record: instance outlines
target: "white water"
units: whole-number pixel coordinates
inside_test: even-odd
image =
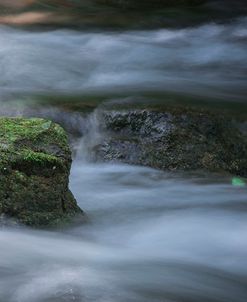
[[[90,224],[57,233],[4,228],[0,230],[0,302],[44,302],[77,301],[124,302],[128,301],[143,302],[159,301],[196,302],[201,301],[246,302],[247,294],[247,226],[246,221],[247,217],[246,188],[231,187],[229,178],[221,179],[215,176],[210,179],[194,176],[187,177],[169,174],[146,168],[117,165],[88,164],[76,161],[73,166],[71,178],[71,187],[77,198],[80,205],[87,213],[90,220]]]
[[[168,30],[164,29],[149,31],[138,31],[117,33],[91,32],[79,32],[65,29],[43,32],[29,32],[0,26],[0,95],[2,99],[14,93],[66,93],[71,94],[80,93],[84,94],[89,93],[98,94],[103,93],[124,93],[137,92],[142,95],[145,91],[186,93],[205,97],[236,101],[246,101],[247,44],[246,17],[226,25],[209,24],[196,28],[176,30]]]

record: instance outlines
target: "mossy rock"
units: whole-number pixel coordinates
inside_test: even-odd
[[[83,212],[78,206],[73,196],[68,187],[71,162],[71,152],[68,144],[66,132],[59,125],[47,120],[36,118],[27,119],[21,118],[0,118],[0,214],[26,225],[37,227],[56,226],[56,225],[71,221],[76,217],[83,217]]]
[[[147,109],[145,110],[133,110],[105,111],[102,117],[104,130],[106,139],[99,145],[95,147],[95,155],[98,160],[111,161],[118,161],[132,164],[148,166],[164,170],[181,170],[185,171],[192,170],[199,170],[215,172],[228,172],[242,176],[247,177],[247,143],[246,136],[239,131],[232,120],[222,115],[216,114],[207,110],[195,108],[188,108],[183,107],[169,107],[158,110]]]

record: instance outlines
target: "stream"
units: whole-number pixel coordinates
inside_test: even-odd
[[[0,27],[0,71],[1,75],[0,88],[0,98],[4,100],[11,95],[50,94],[62,94],[71,95],[75,94],[88,95],[115,94],[128,96],[134,93],[140,95],[146,92],[177,93],[204,97],[208,99],[241,102],[246,101],[246,92],[247,54],[246,50],[247,32],[247,18],[241,18],[227,25],[210,23],[199,27],[174,30],[164,29],[145,31],[103,32],[84,32],[62,29],[40,32],[25,31],[7,27]]]
[[[220,179],[216,176],[207,177],[198,175],[185,176],[161,172],[146,168],[113,164],[90,164],[74,161],[71,177],[71,187],[80,205],[86,212],[90,220],[88,224],[56,232],[34,231],[26,229],[12,229],[6,228],[0,230],[0,302],[38,302],[83,301],[122,302],[131,301],[142,302],[146,301],[209,302],[245,302],[247,295],[247,262],[246,258],[247,244],[246,240],[247,230],[247,221],[246,188],[232,187],[228,178]]]
[[[70,178],[70,187],[82,209],[87,213],[89,223],[55,231],[41,231],[20,227],[5,226],[0,229],[0,302],[209,302],[247,302],[247,208],[246,187],[233,186],[231,176],[220,176],[216,174],[182,173],[168,173],[148,168],[112,163],[91,163],[82,151],[91,153],[85,144],[90,139],[97,139],[93,126],[89,137],[78,138],[79,147],[73,162]],[[80,96],[83,103],[88,98],[105,95],[110,103],[115,97],[120,102],[129,98],[142,97],[147,93],[159,92],[162,96],[173,93],[190,97],[205,98],[212,103],[219,100],[227,104],[245,104],[246,98],[247,50],[247,18],[240,18],[228,24],[209,24],[187,29],[160,29],[147,31],[95,32],[61,29],[42,31],[32,31],[0,26],[0,115],[42,116],[53,118],[77,130],[82,136],[85,119],[76,112],[66,111],[60,103],[59,108],[51,104],[30,109],[28,101],[32,100],[34,104],[37,96]]]

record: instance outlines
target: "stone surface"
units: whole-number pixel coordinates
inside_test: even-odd
[[[238,175],[247,176],[247,146],[246,137],[237,129],[232,121],[224,117],[205,110],[178,108],[168,108],[163,110],[153,110],[105,111],[103,115],[103,119],[105,139],[101,144],[95,147],[96,158],[99,160],[110,161],[118,161],[131,164],[142,165],[165,170],[203,170],[215,172],[229,172]]]
[[[71,165],[71,153],[68,145],[66,133],[59,125],[45,119],[0,118],[0,215],[30,226],[53,226],[70,221],[77,216],[82,216],[83,212],[77,205],[75,200],[68,187],[70,169]]]

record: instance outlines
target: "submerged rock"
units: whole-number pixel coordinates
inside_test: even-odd
[[[95,149],[96,158],[101,160],[110,161],[118,161],[131,164],[142,165],[165,170],[203,170],[215,172],[222,172],[224,171],[243,176],[247,176],[247,144],[246,137],[235,127],[233,122],[225,117],[203,110],[196,110],[181,108],[168,108],[161,111],[155,110],[105,111],[103,115],[104,130],[106,139],[99,145]]]
[[[71,165],[71,153],[68,145],[66,133],[59,125],[47,120],[35,118],[31,119],[15,118],[0,118],[0,215],[30,226],[53,226],[70,221],[78,215],[82,217],[83,211],[77,206],[76,201],[68,187],[70,169]]]

